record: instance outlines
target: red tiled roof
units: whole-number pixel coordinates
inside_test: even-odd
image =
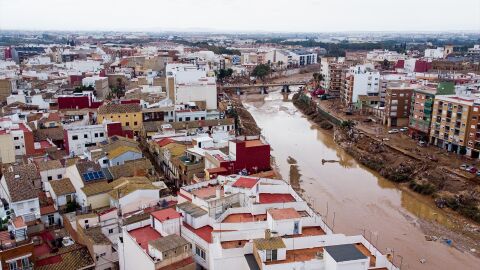
[[[161,147],[162,147],[174,142],[175,141],[170,138],[166,138],[156,141],[155,142]]]
[[[55,205],[50,205],[42,207],[41,206],[40,211],[41,215],[44,215],[53,213],[57,212],[57,211],[54,206]]]
[[[128,232],[144,250],[148,250],[148,242],[152,240],[155,240],[162,237],[160,233],[159,233],[154,229],[148,225],[147,226],[135,229]]]
[[[186,223],[183,223],[183,226],[204,240],[209,243],[212,243],[212,233],[213,229],[212,227],[207,225],[197,229],[195,229]]]
[[[247,188],[251,189],[252,188],[256,185],[259,180],[255,178],[251,178],[241,177],[231,186],[236,187],[243,188]]]
[[[176,219],[181,217],[180,213],[171,208],[167,208],[158,211],[152,212],[151,215],[158,220],[162,222],[166,220],[172,219]]]
[[[259,200],[260,204],[277,203],[292,202],[296,201],[294,197],[290,194],[278,194],[264,193],[260,193],[259,196]]]

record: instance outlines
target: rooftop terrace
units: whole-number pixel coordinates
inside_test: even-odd
[[[148,242],[154,240],[158,239],[162,237],[161,234],[156,231],[156,230],[149,226],[139,228],[135,229],[128,232],[144,250],[148,250]]]

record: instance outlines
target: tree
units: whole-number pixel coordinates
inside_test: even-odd
[[[382,66],[384,70],[388,70],[390,67],[390,62],[386,59],[385,58],[382,64]]]
[[[217,78],[217,80],[223,83],[224,79],[232,76],[233,72],[234,71],[230,68],[226,69],[221,69],[217,71],[215,71]]]
[[[324,78],[323,74],[319,73],[314,73],[312,74],[313,78],[313,79],[317,87],[321,84],[320,83],[324,80]]]
[[[263,82],[265,78],[265,77],[269,75],[271,73],[271,69],[269,65],[265,64],[258,64],[253,70],[251,74],[251,75],[261,79]]]

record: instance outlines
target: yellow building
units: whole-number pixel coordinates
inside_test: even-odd
[[[476,97],[471,96],[461,97],[453,95],[447,95],[439,96],[437,95],[434,102],[432,116],[430,136],[430,142],[437,146],[462,155],[467,153],[466,145],[468,138],[468,132],[470,116],[475,103]]]
[[[143,120],[141,106],[138,104],[106,104],[99,107],[98,112],[97,123],[103,123],[104,121],[119,122],[121,123],[122,127],[127,127],[132,129],[136,133],[140,131],[143,125]]]

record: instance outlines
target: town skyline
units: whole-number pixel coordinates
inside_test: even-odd
[[[349,0],[339,2],[331,1],[300,0],[294,7],[290,1],[273,1],[268,0],[259,2],[245,1],[228,1],[208,0],[202,6],[192,5],[192,0],[184,0],[171,2],[139,1],[137,5],[129,6],[127,2],[117,1],[115,7],[110,0],[98,2],[87,0],[81,5],[73,1],[58,1],[54,0],[36,1],[7,1],[1,0],[0,5],[0,30],[71,30],[90,31],[94,30],[109,31],[194,31],[201,30],[221,32],[225,31],[244,32],[313,32],[380,31],[407,32],[426,31],[430,32],[445,31],[480,31],[480,2],[472,0],[461,0],[455,5],[441,5],[436,1],[419,1],[407,0],[394,7],[389,1],[370,0],[361,2]],[[42,16],[47,7],[52,10],[55,16]],[[103,15],[91,19],[87,15],[93,11]],[[166,10],[181,10],[181,13],[162,12]],[[296,7],[299,12],[291,12]],[[214,14],[214,16],[205,16],[205,14]],[[446,13],[449,19],[445,20]],[[73,7],[76,12],[71,12]],[[28,9],[23,8],[28,5]]]

